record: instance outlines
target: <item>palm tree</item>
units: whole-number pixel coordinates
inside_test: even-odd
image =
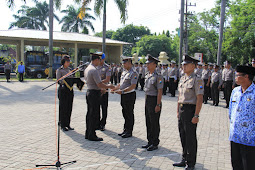
[[[25,28],[41,30],[47,30],[46,24],[48,27],[49,25],[48,19],[49,13],[49,5],[48,5],[45,0],[44,2],[37,2],[35,7],[30,7],[23,5],[19,11],[18,9],[18,15],[13,15],[16,21],[11,23],[9,29],[10,29],[14,27]],[[54,14],[54,18],[59,21],[59,18],[55,15]]]
[[[65,13],[67,15],[63,17],[59,23],[61,24],[63,23],[61,30],[65,32],[75,32],[80,33],[82,30],[84,33],[88,33],[88,26],[94,33],[94,28],[92,22],[89,20],[94,20],[96,19],[87,12],[86,13],[82,19],[76,16],[78,16],[80,12],[80,9],[76,9],[71,5],[72,6],[67,6],[69,7],[65,10],[62,10],[61,13]],[[91,11],[91,9],[86,7],[85,11]]]
[[[106,45],[105,47],[106,31],[106,1],[108,0],[95,0],[94,9],[95,12],[97,16],[100,16],[103,9],[103,44],[102,48],[104,53],[105,53]],[[128,0],[114,0],[120,12],[121,16],[120,18],[122,23],[125,24],[125,22],[127,19],[127,10]],[[74,1],[79,2],[83,1],[83,4],[81,9],[81,13],[85,13],[83,12],[86,11],[85,6],[90,3],[91,3],[92,0],[76,0]]]

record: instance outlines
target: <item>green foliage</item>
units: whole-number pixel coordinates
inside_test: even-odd
[[[134,26],[133,24],[129,24],[131,25],[128,25],[123,28],[118,29],[117,31],[113,33],[112,38],[112,39],[127,42],[132,44],[124,46],[123,53],[123,55],[131,55],[134,53],[131,53],[132,49],[141,38],[145,35],[149,35],[151,34],[149,29],[147,27],[141,26]]]
[[[47,26],[49,26],[48,18],[49,16],[49,6],[46,1],[42,2],[36,2],[36,3],[35,7],[30,7],[25,5],[21,6],[21,9],[19,10],[17,15],[13,15],[16,21],[11,23],[9,29],[14,28],[12,27],[24,28],[42,30],[47,30]],[[59,21],[59,18],[55,15],[54,14],[54,18]]]
[[[61,30],[65,32],[75,32],[79,33],[81,32],[89,34],[88,26],[94,33],[94,28],[92,22],[89,20],[95,20],[95,18],[91,15],[88,12],[92,10],[90,8],[86,8],[86,12],[84,17],[81,20],[78,16],[80,12],[80,9],[77,9],[73,6],[71,5],[67,7],[67,9],[61,11],[61,13],[64,13],[65,15],[60,21],[59,23],[61,24],[63,23]]]
[[[111,30],[107,30],[109,31],[106,31],[106,38],[112,39],[112,36],[115,31]],[[103,32],[98,32],[100,33],[96,33],[95,36],[99,37],[103,37]]]
[[[144,55],[150,54],[153,56],[158,57],[160,52],[165,51],[171,59],[176,58],[177,56],[177,55],[174,48],[172,39],[163,34],[163,35],[156,36],[154,35],[146,35],[143,37],[142,37],[140,41],[136,43],[136,48],[135,46],[132,50],[132,53],[139,53],[139,55]]]

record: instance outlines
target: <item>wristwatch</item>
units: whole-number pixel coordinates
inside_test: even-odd
[[[157,104],[157,106],[161,107],[162,105],[161,104]]]
[[[199,115],[196,115],[193,117],[198,118],[199,118]]]

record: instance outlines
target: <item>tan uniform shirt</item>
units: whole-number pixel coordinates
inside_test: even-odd
[[[202,73],[202,77],[200,77],[204,80],[208,80],[211,75],[211,73],[209,69],[205,69],[207,70],[203,69]]]
[[[219,86],[223,85],[222,84],[222,78],[220,77],[222,77],[220,72],[213,72],[211,78],[211,82],[214,83],[219,82]]]
[[[111,70],[110,70],[108,65],[105,63],[101,66],[98,66],[97,69],[99,72],[101,79],[101,80],[105,80],[108,76],[111,76]]]
[[[120,85],[120,90],[123,90],[134,84],[137,84],[138,76],[138,75],[134,68],[132,68],[128,71],[129,70],[124,70],[121,76]],[[129,93],[134,91],[135,90],[128,92],[125,93]]]
[[[194,72],[197,76],[197,77],[201,78],[202,77],[202,73],[203,69],[201,68],[202,69],[197,68]]]
[[[89,65],[86,69],[84,73],[84,77],[88,88],[90,90],[100,90],[100,88],[96,85],[102,82],[100,76],[99,72],[94,65],[90,64]]]
[[[71,70],[68,66],[68,68],[64,68],[62,65],[58,70],[57,68],[56,74],[56,78],[57,80],[69,73]],[[58,82],[60,83],[58,84],[62,84],[63,86],[64,82],[62,80]],[[73,76],[74,75],[70,76],[67,78],[72,78]]]
[[[230,68],[230,69],[225,68],[222,73],[222,80],[225,81],[234,81],[235,76],[234,75],[234,70]]]
[[[193,73],[189,76],[185,75],[181,77],[178,88],[179,94],[178,103],[183,104],[196,104],[197,100],[197,95],[198,95],[202,94],[203,96],[204,90],[204,84],[201,78],[199,78],[194,74],[196,73]]]
[[[142,76],[141,78],[145,78],[145,68],[143,66],[139,68],[139,75],[143,75]]]
[[[168,73],[168,69],[166,68],[161,70],[161,74],[166,81],[167,79]]]
[[[157,96],[158,95],[158,91],[159,89],[163,89],[163,76],[161,75],[155,70],[155,72],[153,74],[147,73],[145,77],[145,88],[144,86],[145,95],[153,96]]]
[[[170,67],[172,68],[168,69],[168,77],[171,78],[175,78],[173,79],[177,80],[177,73],[178,69],[175,68],[177,67]]]

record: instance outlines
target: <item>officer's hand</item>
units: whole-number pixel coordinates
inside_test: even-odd
[[[156,106],[155,109],[155,113],[157,113],[162,109],[158,106]]]
[[[101,93],[102,95],[106,93],[106,89],[101,89]]]
[[[209,83],[207,83],[206,86],[209,87]]]
[[[111,84],[112,85],[107,86],[111,89],[114,89],[115,87],[115,86]]]
[[[121,90],[117,90],[116,92],[115,90],[115,93],[120,94],[122,94],[122,91]]]
[[[174,83],[178,82],[176,81],[178,80],[174,80]]]
[[[218,86],[218,89],[221,89],[221,86]]]
[[[195,117],[192,118],[192,123],[195,124],[197,124],[199,122],[199,118]]]
[[[179,118],[179,112],[177,112],[177,118]]]
[[[222,85],[222,88],[224,88],[224,85]]]

